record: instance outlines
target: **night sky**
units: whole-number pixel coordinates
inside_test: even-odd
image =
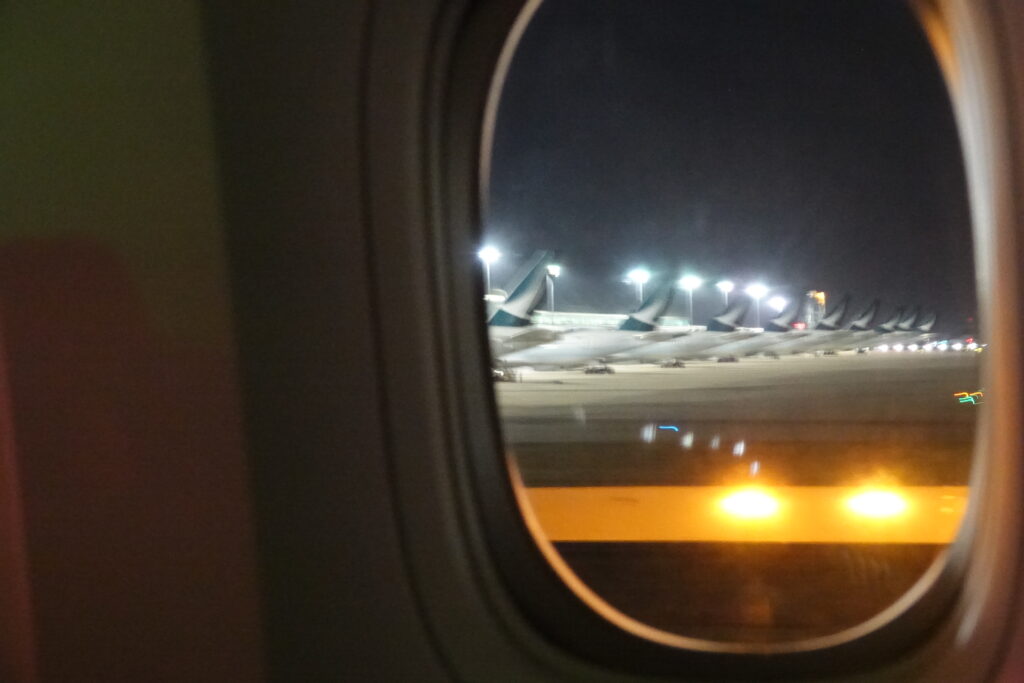
[[[937,64],[908,7],[896,0],[546,0],[519,45],[500,104],[485,239],[506,255],[492,267],[493,285],[502,287],[534,249],[553,249],[565,270],[557,283],[557,308],[623,313],[635,303],[633,289],[622,282],[625,272],[638,265],[676,277],[686,269],[711,281],[728,277],[741,286],[756,279],[790,294],[813,288],[853,295],[855,309],[880,296],[884,315],[896,305],[922,305],[939,313],[941,330],[957,332],[974,312],[973,268],[964,172],[953,115]],[[720,311],[722,298],[709,282],[694,294],[697,323]],[[670,313],[685,314],[685,296],[679,296]]]

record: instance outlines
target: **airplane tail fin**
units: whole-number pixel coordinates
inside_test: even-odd
[[[548,265],[552,258],[552,252],[538,251],[533,256],[525,268],[520,271],[521,276],[507,298],[489,319],[488,325],[498,327],[523,327],[529,325],[532,312],[537,307],[544,295]]]
[[[850,294],[845,294],[833,308],[815,325],[815,329],[822,330],[837,330],[849,304],[850,298]]]
[[[875,298],[861,314],[850,323],[849,329],[853,331],[866,331],[870,329],[878,310],[881,302]]]
[[[671,303],[676,289],[676,281],[670,278],[660,286],[652,290],[651,294],[645,299],[638,309],[633,312],[619,327],[620,330],[645,332],[654,330],[658,320],[665,312]]]
[[[904,317],[905,308],[901,306],[896,309],[891,317],[885,322],[876,327],[875,330],[880,333],[888,333],[892,332]]]
[[[919,306],[908,312],[900,321],[896,328],[899,331],[910,331],[914,329],[917,321],[919,319],[921,311],[921,307]]]
[[[707,323],[707,331],[730,332],[735,331],[747,313],[752,300],[745,296],[737,296],[726,308],[723,312],[713,318]]]
[[[923,316],[923,317],[916,327],[917,331],[924,333],[928,333],[932,331],[937,321],[937,315],[933,312]]]
[[[768,322],[765,326],[765,331],[772,332],[784,332],[789,330],[799,315],[802,306],[802,302],[799,298],[795,298],[780,315]]]

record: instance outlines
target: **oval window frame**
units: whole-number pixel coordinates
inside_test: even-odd
[[[447,315],[443,333],[466,367],[451,370],[449,430],[465,447],[453,463],[464,486],[460,502],[464,518],[479,521],[482,536],[469,539],[481,564],[492,564],[509,598],[544,637],[575,655],[630,673],[695,675],[705,677],[764,676],[767,660],[778,677],[856,671],[891,661],[920,646],[934,654],[986,637],[1006,621],[1008,608],[995,605],[991,577],[998,567],[1018,567],[1019,552],[1005,546],[1021,530],[1020,491],[1013,476],[992,477],[993,468],[1008,476],[1021,471],[1014,461],[1022,436],[1012,417],[1020,404],[1017,354],[1004,344],[994,359],[1001,373],[986,372],[985,384],[1002,402],[986,425],[978,425],[988,455],[975,467],[972,500],[962,532],[932,586],[898,613],[843,641],[806,648],[702,648],[700,641],[679,645],[656,642],[612,624],[580,600],[557,575],[525,528],[505,466],[499,422],[487,372],[489,361],[474,271],[458,260],[475,243],[480,205],[480,144],[485,140],[486,101],[481,102],[480,91],[493,92],[497,78],[485,68],[495,35],[506,35],[505,53],[523,10],[538,2],[491,1],[474,3],[456,32],[452,53],[441,55],[445,77],[436,78],[429,170],[436,213],[435,242],[443,269],[437,272],[437,294]],[[1010,165],[1008,148],[1000,149],[999,141],[1014,140],[1008,122],[1005,75],[998,54],[976,36],[995,34],[995,10],[952,0],[920,3],[938,10],[940,23],[953,46],[955,76],[964,88],[957,96],[956,107],[965,148],[978,271],[994,274],[978,286],[985,335],[996,345],[1017,330],[1016,323],[993,324],[990,312],[997,307],[1014,311],[1018,296],[1012,189],[1012,172],[1000,177],[990,171]],[[991,279],[1010,285],[995,290]]]

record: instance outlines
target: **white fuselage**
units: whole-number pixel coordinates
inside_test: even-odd
[[[526,349],[557,340],[561,334],[559,330],[530,325],[521,327],[489,326],[488,331],[491,351],[493,359],[500,359],[507,354]]]
[[[701,353],[707,349],[730,342],[743,340],[760,334],[754,330],[739,330],[727,332],[699,330],[667,340],[647,344],[617,353],[611,356],[611,360],[621,362],[656,362],[672,360],[683,360],[700,357]]]
[[[749,338],[731,341],[709,348],[703,353],[701,357],[738,357],[752,355],[767,350],[783,342],[803,337],[806,333],[788,331],[786,332],[763,332]]]
[[[845,330],[813,330],[808,332],[803,336],[789,340],[785,340],[771,349],[774,353],[783,354],[812,353],[818,351],[824,351],[839,350],[860,335],[871,331]]]
[[[498,357],[503,363],[513,366],[531,366],[537,368],[570,368],[605,359],[615,354],[665,338],[665,332],[642,332],[619,330],[594,330],[579,330],[563,333],[557,340],[506,354]]]

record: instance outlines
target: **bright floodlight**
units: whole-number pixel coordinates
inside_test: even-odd
[[[561,265],[551,264],[547,266],[547,271],[548,275],[556,278],[560,276],[561,270]]]
[[[703,279],[695,275],[685,275],[679,280],[679,284],[682,289],[689,291],[699,288],[703,283]]]
[[[646,269],[640,268],[632,270],[627,274],[627,278],[629,281],[639,285],[646,284],[650,278],[650,273]]]
[[[758,283],[750,285],[744,290],[746,294],[756,300],[759,300],[767,294],[768,289],[765,285]]]
[[[786,299],[780,296],[775,296],[768,300],[768,305],[777,312],[781,312],[785,308],[788,303]]]
[[[489,265],[495,262],[501,258],[501,252],[492,246],[485,246],[478,251],[478,257],[485,263]]]
[[[733,282],[728,280],[725,280],[717,282],[716,286],[722,293],[728,294],[733,291],[735,286]]]

